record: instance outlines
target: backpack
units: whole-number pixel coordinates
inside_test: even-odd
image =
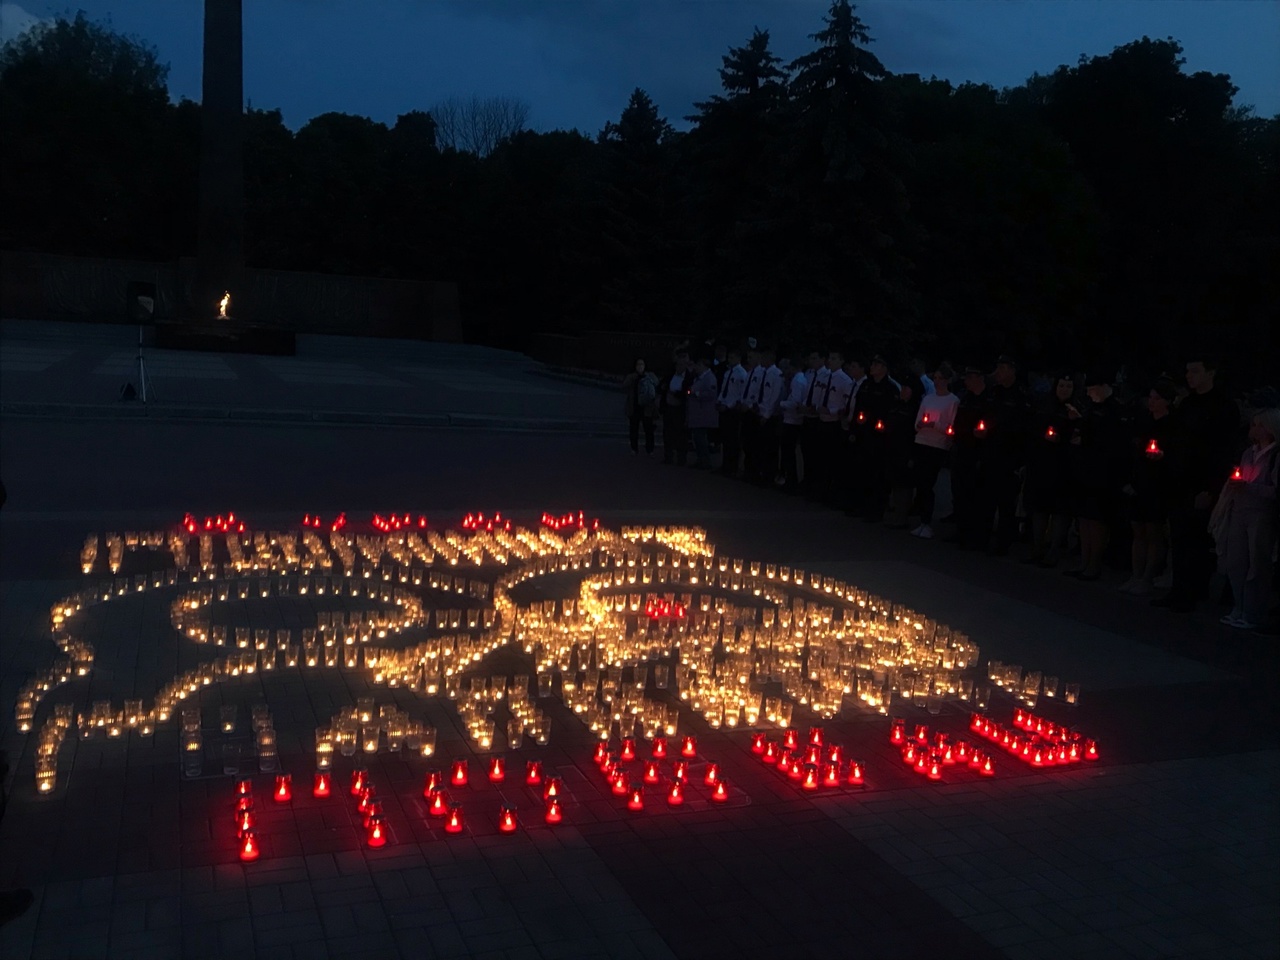
[[[640,380],[637,386],[637,402],[639,407],[644,408],[650,406],[657,398],[657,391],[653,378],[645,374]]]

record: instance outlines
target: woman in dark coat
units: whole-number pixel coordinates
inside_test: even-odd
[[[1177,396],[1176,384],[1163,378],[1154,385],[1146,401],[1146,411],[1136,420],[1131,438],[1129,479],[1124,489],[1128,515],[1132,530],[1131,577],[1120,589],[1138,596],[1152,593],[1154,580],[1164,568],[1168,545],[1166,532],[1172,492],[1169,455],[1177,448],[1173,419],[1168,415]]]
[[[1070,404],[1067,409],[1074,431],[1070,443],[1070,458],[1073,508],[1079,528],[1082,558],[1081,568],[1066,572],[1080,580],[1093,581],[1100,579],[1112,523],[1119,510],[1119,498],[1127,466],[1129,435],[1121,405],[1115,397],[1110,377],[1093,373],[1086,381],[1087,400],[1081,405]]]
[[[1027,441],[1028,456],[1024,500],[1031,522],[1033,551],[1023,562],[1044,567],[1054,567],[1065,551],[1067,533],[1071,521],[1069,453],[1073,427],[1068,411],[1069,405],[1076,402],[1074,379],[1068,371],[1054,377],[1052,391],[1033,412],[1029,422],[1032,434]]]

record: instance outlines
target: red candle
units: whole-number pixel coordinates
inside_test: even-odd
[[[838,764],[834,763],[828,763],[824,765],[823,785],[829,787],[840,786],[840,768]]]
[[[874,426],[874,430],[878,432],[885,432],[885,425],[883,420],[877,419]]]
[[[920,749],[916,754],[914,769],[918,773],[923,774],[927,774],[929,769],[929,759],[926,751]]]
[[[976,769],[980,768],[985,758],[983,752],[976,749],[970,753],[968,762],[969,766]]]
[[[908,742],[902,751],[902,757],[905,763],[909,764],[914,764],[915,758],[916,745],[912,742]]]
[[[1084,742],[1084,759],[1088,761],[1095,761],[1099,759],[1099,754],[1097,745],[1095,740],[1087,738]]]
[[[1042,767],[1044,764],[1044,751],[1042,747],[1037,747],[1032,754],[1031,759],[1031,764],[1035,767]]]
[[[979,771],[984,776],[994,776],[995,770],[991,758],[988,756],[984,756]]]
[[[799,745],[797,731],[793,728],[787,730],[783,739],[783,745],[786,750],[796,750]]]
[[[808,735],[808,743],[814,745],[822,745],[824,741],[824,734],[822,726],[814,726],[809,728]]]
[[[431,816],[446,816],[449,806],[449,800],[447,792],[441,789],[436,789],[431,792],[428,809]]]
[[[890,740],[891,744],[900,744],[905,743],[904,720],[899,718],[894,718],[892,721]]]
[[[959,763],[963,763],[968,762],[970,746],[966,740],[961,739],[956,742],[955,749],[955,760]]]
[[[432,792],[442,788],[443,786],[443,779],[439,771],[429,771],[424,778],[424,784],[422,794],[425,799],[430,799]]]
[[[381,817],[382,813],[382,806],[379,800],[373,798],[368,806],[363,819],[363,825],[368,828],[373,817]]]
[[[621,748],[620,757],[623,762],[630,762],[636,760],[635,742],[633,738],[624,738],[621,743]]]
[[[921,416],[921,426],[927,426],[931,423],[929,413],[925,412]]]
[[[656,759],[664,759],[667,755],[668,744],[666,737],[655,737],[652,742],[652,756]]]
[[[840,764],[843,760],[843,754],[842,747],[837,744],[830,744],[827,750],[827,761],[831,763]]]
[[[461,804],[454,803],[449,805],[445,823],[445,832],[452,834],[462,833],[464,827],[464,819]]]
[[[274,800],[278,803],[286,803],[291,801],[292,797],[292,793],[291,774],[281,774],[276,776],[275,781],[275,789],[273,795]]]
[[[800,781],[804,779],[805,773],[804,766],[799,757],[792,756],[788,766],[787,773],[788,778],[793,780]]]
[[[975,428],[975,435],[984,435],[987,429],[987,427],[984,420],[979,420]]]
[[[1152,438],[1147,445],[1145,449],[1146,454],[1154,456],[1160,454],[1161,452],[1156,439]]]
[[[543,794],[544,800],[560,796],[563,791],[563,784],[560,778],[556,777],[549,777],[545,779]]]
[[[761,759],[766,764],[772,765],[778,763],[780,751],[776,742],[771,740],[767,740],[762,755]]]
[[[704,781],[706,785],[713,786],[719,780],[719,771],[718,764],[714,763],[709,763],[705,772]]]
[[[945,431],[945,435],[949,437],[954,436],[954,428],[952,424],[948,424]]]
[[[669,787],[667,795],[667,805],[674,806],[682,805],[684,801],[684,790],[683,781],[677,780],[673,780]]]
[[[252,781],[248,779],[241,779],[236,782],[236,795],[243,797],[252,795]]]
[[[682,739],[681,755],[687,758],[691,758],[697,756],[697,745],[696,738],[691,735],[687,735]]]
[[[1243,479],[1241,467],[1239,466],[1235,466],[1231,475],[1231,480],[1235,481],[1239,481]]]
[[[500,756],[490,757],[488,776],[490,781],[496,783],[504,782],[505,778],[505,765],[504,758]]]
[[[364,768],[359,767],[353,770],[350,785],[350,795],[354,797],[359,797],[363,790],[368,778],[368,771]]]
[[[529,785],[540,785],[542,781],[542,762],[539,760],[531,760],[526,763],[525,783]]]
[[[252,830],[255,825],[255,821],[252,806],[237,813],[237,836],[242,839],[245,833]]]
[[[609,759],[608,745],[604,742],[598,742],[595,748],[593,758],[595,763],[599,766],[603,766]]]
[[[1056,436],[1056,432],[1054,427],[1051,425],[1047,427],[1045,436],[1047,440],[1054,440]]]
[[[464,758],[453,761],[451,771],[450,784],[454,787],[462,787],[468,784],[469,776],[468,761]]]
[[[562,822],[562,812],[560,799],[553,797],[546,800],[546,807],[544,819],[547,824],[557,824]]]
[[[260,852],[255,831],[252,829],[246,829],[240,840],[240,849],[239,856],[242,861],[249,862],[257,860],[260,856]]]
[[[751,733],[751,748],[753,753],[757,755],[762,755],[766,748],[767,737],[763,732],[759,731]]]
[[[375,801],[376,795],[376,789],[370,782],[362,793],[358,806],[358,811],[362,814],[367,813],[371,802]]]
[[[1015,708],[1013,722],[1015,726],[1024,727],[1026,724],[1027,714],[1020,708]]]
[[[314,774],[313,791],[313,796],[317,798],[325,798],[330,796],[331,790],[329,773],[318,771]]]
[[[683,781],[687,780],[688,768],[688,761],[680,760],[673,763],[673,779]]]
[[[952,745],[948,744],[942,748],[941,762],[948,765],[953,764],[956,762]]]
[[[820,785],[818,768],[813,764],[805,764],[802,770],[802,788],[808,790],[816,790]]]
[[[515,809],[505,806],[500,808],[498,823],[499,831],[503,833],[514,833],[517,829],[517,819]]]
[[[660,782],[660,764],[655,760],[650,760],[645,763],[643,778],[643,782],[650,784],[655,784]]]
[[[928,742],[928,729],[927,725],[919,724],[915,726],[915,733],[914,735],[917,742],[923,744]]]
[[[811,744],[806,748],[805,755],[805,763],[817,764],[821,762],[822,754],[821,747],[815,744]]]
[[[850,785],[863,785],[864,779],[862,765],[859,761],[854,760],[850,761],[849,770],[847,781]]]
[[[718,780],[712,792],[711,799],[715,802],[725,802],[729,798],[727,783],[723,780]]]
[[[625,774],[620,770],[614,773],[612,784],[612,793],[617,796],[623,796],[627,794],[628,784]]]
[[[245,810],[254,810],[254,802],[251,796],[240,796],[237,800],[235,817],[237,822],[239,822],[240,816]]]
[[[930,780],[936,781],[941,780],[941,764],[939,760],[934,759],[930,761],[927,777]]]
[[[642,784],[631,784],[629,791],[627,806],[630,811],[641,811],[644,809],[643,788]]]
[[[367,845],[372,848],[379,848],[385,846],[386,842],[386,838],[385,823],[380,813],[369,817],[366,825],[367,837]]]

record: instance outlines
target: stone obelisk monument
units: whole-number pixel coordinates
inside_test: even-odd
[[[204,0],[201,150],[199,172],[198,245],[194,281],[189,292],[187,309],[192,320],[217,319],[224,293],[231,293],[227,315],[243,322],[249,306],[244,295],[244,225],[242,0]]]

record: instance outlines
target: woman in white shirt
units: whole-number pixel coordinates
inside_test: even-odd
[[[916,499],[921,523],[912,531],[912,535],[925,539],[933,538],[932,522],[935,503],[935,489],[940,472],[949,462],[952,443],[952,429],[959,400],[950,390],[950,384],[955,375],[953,368],[944,361],[932,375],[935,393],[923,397],[915,422],[916,437],[915,476]]]
[[[1277,486],[1280,481],[1280,450],[1276,443],[1280,428],[1280,410],[1272,408],[1257,411],[1249,430],[1251,445],[1244,453],[1227,486],[1230,512],[1219,545],[1220,564],[1230,583],[1234,601],[1233,612],[1222,618],[1222,622],[1240,629],[1254,629],[1264,620],[1268,605],[1273,552],[1276,540],[1277,502]]]

